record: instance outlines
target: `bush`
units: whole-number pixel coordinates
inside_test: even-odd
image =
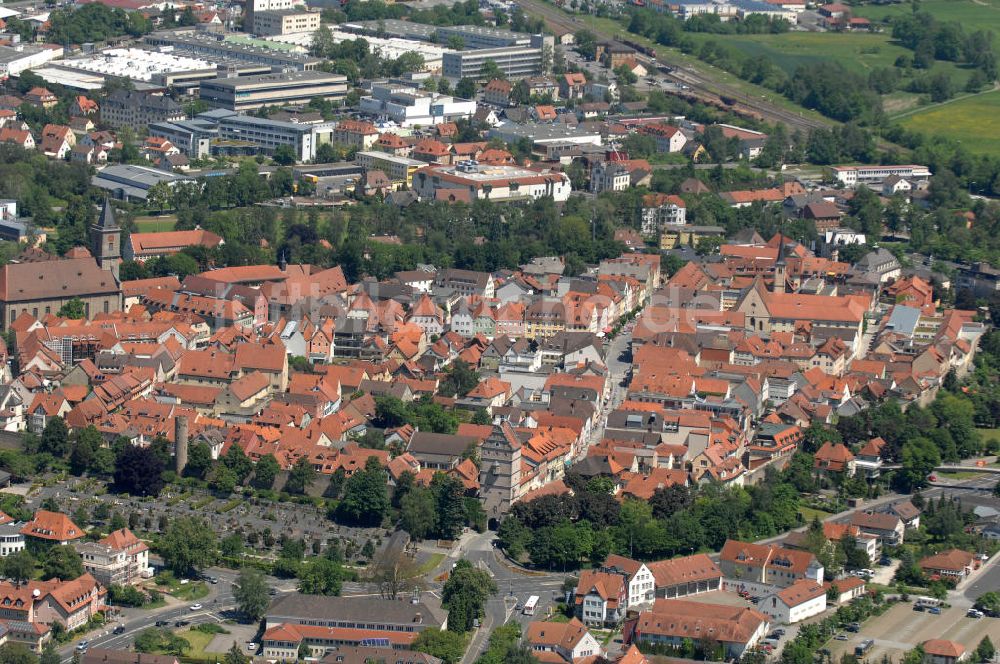
[[[140,607],[151,601],[148,596],[133,586],[111,585],[108,590],[110,603],[117,605],[129,607]]]
[[[196,631],[208,634],[229,634],[230,632],[218,624],[212,623],[203,623],[191,628]]]

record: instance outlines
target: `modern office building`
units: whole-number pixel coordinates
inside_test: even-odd
[[[404,183],[408,186],[412,185],[414,173],[419,169],[426,166],[426,162],[399,156],[395,156],[388,153],[373,151],[361,151],[356,153],[356,160],[366,171],[377,170],[383,171],[392,183]]]
[[[466,202],[477,199],[498,201],[513,200],[526,200],[551,197],[557,202],[566,201],[571,193],[570,179],[565,173],[535,170],[517,166],[489,165],[469,161],[451,165],[434,165],[422,167],[413,177],[413,190],[424,200],[460,200]]]
[[[256,12],[253,16],[253,33],[262,36],[272,36],[312,32],[320,28],[320,11],[308,11],[301,9],[284,9],[286,10]]]
[[[128,126],[138,132],[142,130],[151,123],[158,122],[182,120],[187,116],[183,107],[171,98],[167,96],[118,89],[111,93],[101,104],[100,113],[102,121],[116,129]]]
[[[149,135],[167,139],[184,154],[191,159],[200,159],[210,155],[211,141],[219,136],[219,132],[217,123],[196,118],[191,120],[184,120],[172,122],[157,122],[148,124]]]
[[[205,59],[222,64],[231,63],[266,65],[276,70],[305,71],[317,69],[322,59],[304,54],[302,48],[275,42],[249,39],[244,36],[231,35],[227,36],[204,32],[196,32],[193,28],[169,31],[158,31],[145,36],[145,44],[155,47],[172,46],[174,54]]]
[[[44,46],[20,43],[13,46],[0,46],[0,78],[15,77],[27,69],[38,67],[50,61],[63,56],[63,48],[48,44]]]
[[[543,48],[539,47],[525,46],[493,48],[461,51],[444,54],[442,73],[446,78],[458,80],[464,78],[479,78],[484,64],[488,61],[493,61],[506,76],[513,78],[536,75],[542,73]]]
[[[334,123],[306,124],[278,121],[246,115],[234,115],[220,119],[218,125],[219,141],[239,141],[251,143],[266,152],[271,152],[279,146],[288,145],[292,147],[298,161],[309,161],[315,157],[317,147],[323,143],[331,141],[334,128]]]
[[[387,82],[373,83],[371,96],[362,97],[360,101],[361,112],[386,120],[390,120],[403,127],[428,126],[463,118],[470,118],[476,113],[477,105],[474,100],[467,100],[420,90],[411,86]]]
[[[346,95],[348,88],[346,76],[318,71],[298,71],[241,77],[226,77],[202,82],[199,91],[199,98],[213,106],[239,112],[253,110],[272,105],[305,104],[317,96],[332,101],[343,99]]]

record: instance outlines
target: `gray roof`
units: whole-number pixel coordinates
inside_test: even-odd
[[[347,619],[353,622],[376,621],[386,624],[421,624],[425,626],[440,627],[446,619],[439,611],[429,606],[423,601],[415,603],[403,600],[395,600],[372,597],[345,597],[306,595],[297,592],[287,594],[276,599],[268,610],[266,616],[268,624],[293,623],[309,620],[323,620],[334,621]]]
[[[921,313],[920,309],[903,305],[896,305],[893,309],[885,328],[886,330],[907,336],[913,336],[920,317]]]
[[[414,454],[450,455],[459,456],[471,446],[478,442],[475,437],[417,431],[412,437],[408,446],[408,451]]]

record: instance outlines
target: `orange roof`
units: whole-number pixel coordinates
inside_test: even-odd
[[[941,639],[932,639],[926,641],[922,644],[925,654],[938,657],[957,658],[961,657],[966,651],[965,647],[961,644],[953,641]]]
[[[23,526],[20,532],[24,535],[52,541],[69,541],[84,537],[85,532],[63,513],[44,510],[38,510],[32,519]]]

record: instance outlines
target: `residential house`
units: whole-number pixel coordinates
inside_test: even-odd
[[[785,588],[778,589],[763,597],[757,604],[757,609],[771,618],[774,622],[782,624],[793,624],[824,612],[827,606],[827,589],[819,582],[809,579],[802,579]]]
[[[905,527],[901,519],[894,514],[866,511],[854,512],[851,519],[850,524],[859,528],[862,532],[877,536],[881,544],[885,545],[896,546],[903,542]]]
[[[524,640],[536,657],[547,664],[557,664],[561,662],[569,664],[600,656],[603,651],[598,641],[591,635],[586,626],[576,618],[572,618],[567,622],[558,622],[536,621],[529,624]]]
[[[739,659],[744,653],[753,648],[767,635],[770,624],[767,616],[755,609],[745,607],[704,603],[685,600],[657,599],[651,609],[626,622],[623,632],[625,642],[678,647],[695,635],[711,635],[711,640],[719,646],[718,659]]]
[[[803,579],[811,580],[821,584],[823,577],[823,566],[811,552],[794,550],[772,545],[765,545],[731,540],[727,540],[721,552],[719,565],[725,577],[738,585],[740,580],[786,588]]]
[[[21,533],[27,537],[53,544],[66,545],[73,541],[84,537],[86,533],[65,514],[46,510],[37,510],[33,518],[22,526]]]
[[[978,566],[978,561],[974,554],[957,549],[951,549],[921,559],[918,564],[925,574],[933,580],[939,579],[957,583],[969,576]]]
[[[957,642],[943,639],[933,639],[923,642],[922,646],[924,653],[924,664],[955,664],[968,659],[968,653],[963,645]]]
[[[574,596],[577,617],[581,618],[585,624],[600,627],[614,626],[624,617],[627,606],[628,591],[627,576],[621,573],[606,571],[582,570]]]
[[[814,455],[814,468],[817,473],[830,475],[831,473],[844,474],[848,477],[853,476],[855,471],[855,457],[848,447],[841,443],[825,442]]]

